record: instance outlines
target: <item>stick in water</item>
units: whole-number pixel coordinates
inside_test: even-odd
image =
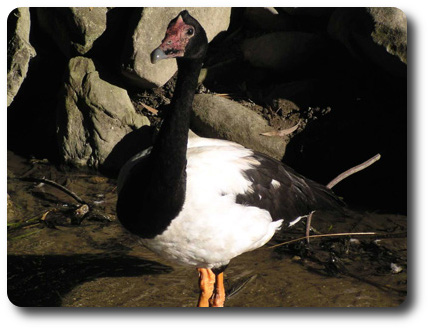
[[[19,179],[23,181],[38,182],[50,185],[64,192],[73,198],[78,202],[82,204],[88,204],[77,195],[76,194],[65,187],[51,180],[42,178],[34,178],[28,177],[30,178],[24,177],[26,178],[21,178]]]

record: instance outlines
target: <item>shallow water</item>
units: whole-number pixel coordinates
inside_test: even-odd
[[[116,191],[115,180],[92,174],[75,171],[60,171],[46,161],[28,161],[8,151],[8,225],[20,224],[18,228],[8,227],[8,296],[13,303],[20,306],[62,306],[79,307],[88,306],[111,307],[192,307],[196,305],[198,295],[197,270],[170,264],[140,245],[138,241],[122,229],[115,216]],[[312,225],[323,233],[375,231],[386,236],[348,237],[312,239],[310,246],[303,241],[272,249],[268,246],[303,236],[304,228],[300,223],[292,230],[281,232],[266,246],[233,259],[225,273],[227,295],[226,307],[396,307],[406,299],[407,275],[406,217],[401,215],[355,212],[341,217],[327,213],[315,214]],[[72,216],[76,201],[57,189],[45,184],[26,182],[17,179],[22,176],[45,177],[65,186],[90,204],[91,212],[81,222]],[[24,221],[49,211],[44,220]]]

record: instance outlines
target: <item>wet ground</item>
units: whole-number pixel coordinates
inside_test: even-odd
[[[115,181],[96,174],[68,170],[59,170],[44,160],[25,160],[8,151],[8,297],[17,306],[63,306],[78,307],[89,306],[112,307],[192,307],[196,305],[198,294],[196,270],[169,264],[139,244],[137,240],[122,229],[115,216],[116,190]],[[309,244],[302,240],[272,248],[275,244],[303,237],[305,232],[305,225],[301,222],[291,229],[282,231],[267,246],[235,258],[226,270],[227,307],[396,307],[405,300],[407,289],[407,273],[406,216],[402,215],[347,211],[346,214],[314,213],[311,234],[374,232],[378,235],[326,237],[311,239]],[[46,183],[20,180],[22,177],[48,179],[62,185],[88,203],[90,211],[81,218],[74,214],[78,203],[67,194]]]

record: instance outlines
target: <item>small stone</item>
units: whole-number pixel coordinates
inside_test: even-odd
[[[390,265],[392,273],[395,274],[402,272],[403,268],[400,266],[394,263],[390,263],[392,264]]]

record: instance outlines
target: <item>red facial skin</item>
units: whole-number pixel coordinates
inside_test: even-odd
[[[179,16],[175,22],[168,27],[165,37],[162,42],[159,48],[169,57],[177,57],[184,56],[186,46],[191,38],[194,36],[194,28],[190,25],[185,24],[181,16]]]

